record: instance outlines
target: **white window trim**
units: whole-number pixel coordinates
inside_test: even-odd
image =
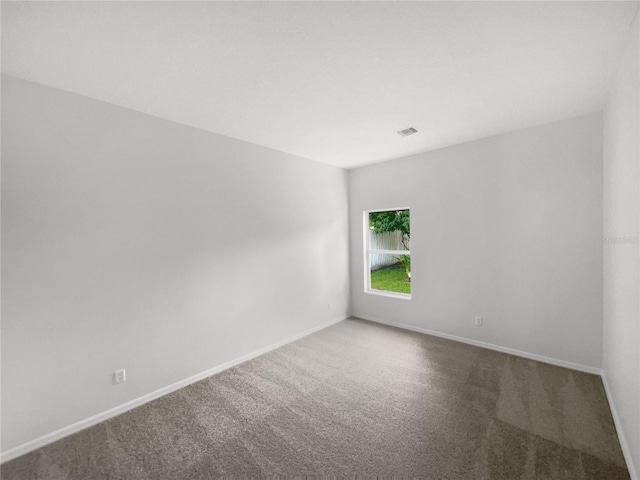
[[[370,253],[376,253],[398,255],[411,255],[411,251],[399,250],[370,250],[369,219],[369,214],[372,212],[397,211],[402,210],[412,210],[408,206],[406,207],[375,209],[365,210],[363,213],[363,230],[364,272],[364,293],[369,294],[405,300],[411,300],[413,294],[409,294],[372,289],[370,282],[371,278]]]

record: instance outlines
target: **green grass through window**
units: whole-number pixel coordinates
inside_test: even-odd
[[[371,272],[371,289],[400,293],[411,294],[411,284],[408,280],[405,270],[401,264],[395,264],[390,266]]]

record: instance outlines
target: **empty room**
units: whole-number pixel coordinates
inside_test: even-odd
[[[3,480],[283,478],[568,479],[640,479],[640,3],[633,1],[430,2],[371,1],[1,1],[1,370],[0,475]]]

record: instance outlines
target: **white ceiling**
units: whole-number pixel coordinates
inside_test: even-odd
[[[638,2],[141,2],[2,2],[2,73],[77,93],[174,121],[345,168],[355,167],[600,110],[638,7]],[[420,133],[402,138],[394,132],[412,126]]]

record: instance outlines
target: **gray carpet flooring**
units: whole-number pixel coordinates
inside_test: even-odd
[[[2,465],[2,479],[202,479],[244,476],[407,476],[434,479],[629,479],[600,377],[438,338],[354,319],[347,320]]]

